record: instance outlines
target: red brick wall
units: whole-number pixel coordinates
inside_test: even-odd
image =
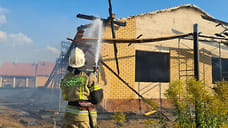
[[[102,112],[106,111],[111,112],[135,112],[137,113],[151,111],[151,109],[149,105],[145,103],[142,99],[104,99],[102,103],[98,106],[98,111]],[[170,101],[166,99],[162,99],[161,101],[162,105],[161,107],[165,109],[169,109],[172,108],[172,105]],[[158,109],[160,106],[160,99],[153,99],[158,105]]]

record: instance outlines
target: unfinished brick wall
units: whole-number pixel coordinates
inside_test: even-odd
[[[128,100],[133,99],[136,97],[135,93],[129,89],[126,85],[110,72],[108,69],[101,65],[101,68],[99,78],[99,82],[102,86],[103,84],[104,92],[104,97],[103,106],[107,111],[111,111],[120,110],[121,107],[115,107],[122,103],[123,99],[125,99],[125,105],[128,104]],[[135,88],[135,44],[131,44],[131,45],[124,43],[125,44],[117,43],[117,47],[118,51],[117,55],[119,64],[119,69],[120,73],[119,76],[125,80],[132,88]],[[133,18],[129,19],[121,19],[121,21],[125,21],[127,26],[123,27],[119,27],[119,28],[115,30],[116,36],[116,38],[136,38],[136,33],[135,20],[136,19]],[[101,53],[101,57],[105,63],[117,73],[116,62],[114,56],[114,45],[109,43],[104,43],[102,44]],[[108,25],[105,29],[104,34],[104,38],[112,38],[112,35],[110,25]],[[106,106],[107,103],[113,105]],[[112,109],[115,108],[115,110]]]
[[[102,85],[104,85],[105,95],[105,99],[128,99],[135,98],[135,94],[128,88],[115,76],[103,66],[101,66],[101,70],[99,80]],[[135,44],[131,44],[129,47],[128,44],[123,44],[117,43],[119,67],[120,74],[119,75],[130,85],[134,88],[135,84]],[[103,59],[105,63],[117,73],[116,62],[114,56],[114,48],[113,44],[105,43],[102,44],[101,53],[102,59]],[[136,33],[135,26],[135,19],[133,18],[131,19],[125,19],[121,21],[126,21],[127,26],[123,27],[119,27],[116,31],[115,29],[116,37],[117,38],[135,38]],[[104,38],[112,38],[111,28],[109,27],[111,25],[108,25],[105,29],[104,34]]]
[[[180,50],[176,49],[171,49],[170,52],[170,81],[178,80],[180,75],[180,80],[185,80],[189,78],[190,77],[194,76],[194,59],[193,50],[189,50],[183,49]],[[212,82],[212,66],[211,57],[210,53],[207,53],[203,48],[201,51],[200,49],[200,54],[199,59],[200,63],[199,67],[200,71],[200,80],[204,81],[203,82],[211,84]],[[180,72],[179,74],[179,70],[180,68]],[[178,53],[179,50],[179,55]],[[180,62],[180,67],[179,65]]]

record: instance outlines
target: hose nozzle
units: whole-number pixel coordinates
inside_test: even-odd
[[[99,68],[99,64],[97,63],[96,62],[93,66],[94,72],[97,73]]]

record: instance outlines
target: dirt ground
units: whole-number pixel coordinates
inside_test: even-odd
[[[0,106],[0,128],[54,128],[55,125],[56,127],[57,128],[61,128],[62,123],[61,121],[63,120],[55,120],[54,118],[52,119],[45,120],[34,117],[31,115],[29,116],[24,113],[21,111],[12,109],[4,106]],[[114,120],[99,120],[98,122],[99,128],[114,128],[121,127],[117,125]],[[143,121],[141,120],[129,120],[131,121],[126,121],[122,127],[125,128],[135,128],[144,127],[143,125]]]
[[[63,121],[63,115],[65,104],[61,104],[60,114],[58,113],[59,109],[59,91],[56,89],[49,89],[40,88],[36,89],[0,89],[0,128],[61,128]],[[139,115],[135,115],[135,113],[128,113],[125,121],[121,128],[147,128],[146,120],[154,119],[154,117],[144,117],[143,114]],[[117,128],[121,126],[115,122],[112,117],[112,113],[98,113],[98,124],[99,128]],[[156,127],[155,125],[150,127]]]
[[[145,124],[144,126],[144,120],[140,120],[142,119],[138,120],[131,120],[127,121],[122,125],[124,126],[120,126],[116,124],[114,120],[102,120],[98,121],[98,124],[99,128],[120,128],[118,127],[125,128],[144,128]]]
[[[15,109],[4,106],[0,106],[0,128],[61,128],[63,120],[62,119],[62,115],[58,115],[55,117],[47,119],[43,119],[27,113],[18,109]],[[132,119],[128,120],[125,120],[124,124],[122,125],[118,124],[113,120],[98,120],[98,124],[99,128],[144,128],[146,127],[145,120],[148,120],[146,119]]]
[[[43,120],[41,120],[33,118],[29,118],[25,116],[26,114],[17,110],[12,109],[4,106],[0,106],[0,128],[53,128],[53,123]]]

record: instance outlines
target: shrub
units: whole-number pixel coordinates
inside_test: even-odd
[[[177,116],[176,123],[175,123],[177,127],[183,128],[200,127],[198,128],[209,127],[223,127],[227,125],[228,115],[228,82],[226,81],[217,82],[213,89],[206,86],[200,81],[196,81],[194,78],[187,80],[187,82],[185,83],[181,81],[178,80],[171,83],[170,84],[169,88],[166,92],[165,95],[166,95],[168,99],[170,99],[173,104],[175,108],[175,115]]]
[[[113,116],[112,116],[114,120],[118,126],[123,126],[124,124],[125,118],[126,116],[127,115],[122,112],[115,112]]]

